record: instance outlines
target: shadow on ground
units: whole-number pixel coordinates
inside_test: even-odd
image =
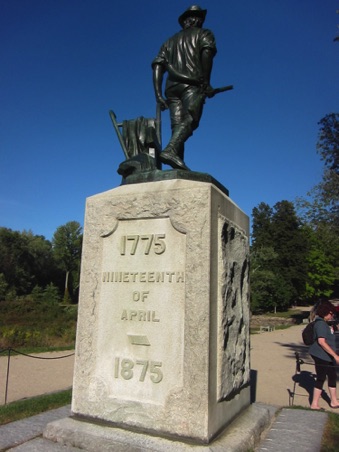
[[[250,372],[250,397],[251,403],[255,403],[256,401],[256,395],[257,381],[257,377],[258,371],[256,370],[251,369]]]
[[[287,389],[290,399],[290,405],[293,405],[295,396],[304,397],[308,397],[309,404],[311,404],[316,376],[314,372],[314,362],[308,352],[308,347],[304,345],[299,345],[288,343],[284,343],[276,342],[276,344],[289,349],[294,354],[296,367],[294,375],[292,377],[293,385],[293,389]],[[321,398],[330,406],[330,398],[324,389]],[[337,332],[336,337],[336,350],[338,354],[339,348],[339,335]],[[339,365],[336,369],[337,375],[337,380],[339,380]],[[298,392],[299,389],[304,389],[307,394]],[[291,355],[288,356],[292,359]]]

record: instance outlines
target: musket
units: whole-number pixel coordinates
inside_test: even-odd
[[[166,68],[170,76],[171,76],[177,81],[182,83],[191,85],[196,86],[203,86],[203,80],[201,79],[193,78],[179,72],[170,64],[167,64]],[[228,91],[233,89],[233,85],[226,85],[228,86],[218,87],[220,88],[215,88],[209,91],[207,90],[203,91],[201,94],[209,98],[211,98],[218,94],[222,92]]]
[[[206,97],[210,98],[215,97],[213,96],[222,92],[228,91],[233,89],[233,85],[226,85],[228,86],[218,87],[220,88],[215,88],[211,91],[205,91],[205,93]]]
[[[196,106],[200,107],[198,106],[205,103],[206,96],[207,98],[211,98],[213,97],[217,94],[223,92],[233,89],[233,85],[229,85],[223,87],[215,88],[211,90],[201,90],[201,92],[198,92],[192,106],[193,107],[191,113],[194,118],[194,113]]]

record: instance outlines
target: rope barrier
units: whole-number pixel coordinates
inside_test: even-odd
[[[8,348],[6,349],[0,350],[0,354],[6,351],[7,352],[13,352],[20,355],[27,357],[44,360],[53,360],[65,358],[72,356],[76,355],[75,354],[74,352],[70,354],[58,357],[46,357],[36,356],[24,353],[12,348]],[[52,351],[50,352],[45,352],[48,353],[55,353],[58,351]]]
[[[76,355],[75,354],[74,352],[70,354],[65,355],[56,357],[48,357],[36,356],[24,353],[10,347],[5,349],[0,350],[0,354],[4,353],[5,351],[8,355],[7,360],[6,385],[5,386],[5,406],[7,403],[8,392],[9,380],[9,374],[10,366],[11,352],[13,352],[19,355],[35,359],[46,360],[54,360],[66,358]]]
[[[14,352],[18,354],[23,356],[32,358],[36,359],[47,360],[53,360],[65,358],[72,356],[76,355],[75,354],[74,352],[70,354],[58,357],[46,357],[36,356],[28,354],[26,354],[22,352],[18,351],[14,349],[10,349]]]

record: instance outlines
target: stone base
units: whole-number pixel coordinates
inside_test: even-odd
[[[197,445],[144,434],[76,420],[72,418],[65,418],[48,424],[43,434],[44,438],[61,444],[95,452],[100,451],[128,452],[147,451],[171,452],[190,451],[209,451],[218,452],[245,451],[252,450],[259,444],[261,435],[269,426],[276,409],[260,404],[252,404],[209,445]]]
[[[72,413],[78,418],[119,428],[187,441],[208,444],[250,405],[249,290],[248,278],[249,268],[249,219],[216,184],[207,181],[182,179],[171,179],[148,183],[128,184],[87,199],[82,260],[72,407]]]

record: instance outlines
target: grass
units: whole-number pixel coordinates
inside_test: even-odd
[[[71,389],[63,391],[39,396],[23,400],[13,402],[6,405],[0,406],[0,425],[2,425],[36,415],[46,411],[64,406],[71,403],[72,391]]]
[[[270,313],[270,312],[259,314],[253,316],[257,319],[256,324],[259,317],[261,320],[260,324],[265,325],[265,321],[268,325],[272,325],[272,321],[274,318],[274,326],[276,330],[286,329],[296,324],[301,324],[306,317],[307,319],[310,313],[306,310],[294,309],[290,309],[283,312]],[[254,324],[250,328],[250,334],[255,334],[260,333],[260,325]],[[286,320],[291,320],[291,322],[286,322]],[[280,324],[279,319],[282,319]]]
[[[290,309],[287,311],[274,313],[270,313],[269,315],[270,317],[285,318],[289,318],[299,316],[305,316],[304,311],[302,311],[298,309]]]
[[[17,349],[24,347],[63,347],[74,346],[75,339],[77,312],[77,306],[73,305],[66,309],[55,302],[49,302],[41,300],[30,295],[10,301],[0,301],[0,349],[4,349],[9,347]]]
[[[277,330],[282,330],[290,328],[290,327],[294,325],[292,324],[281,324],[283,325],[278,325],[274,328]]]
[[[329,413],[327,423],[326,423],[322,439],[322,444],[320,452],[334,452],[338,451],[339,435],[339,415],[334,413]]]
[[[309,315],[309,311],[305,310],[293,309],[289,309],[289,310],[281,312],[272,313],[268,313],[260,314],[264,317],[290,319],[294,319],[297,321],[299,320],[301,323],[303,319],[308,317]]]

